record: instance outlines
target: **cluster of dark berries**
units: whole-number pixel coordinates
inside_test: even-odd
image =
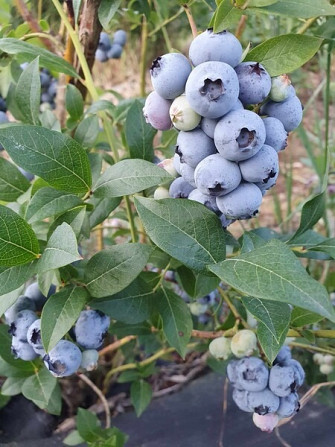
[[[6,103],[5,99],[1,96],[0,97],[0,124],[3,124],[8,122],[9,121],[6,113],[7,110]],[[0,151],[2,151],[4,149],[2,145],[0,143]]]
[[[96,60],[102,62],[106,62],[110,59],[118,59],[121,57],[123,49],[127,39],[127,33],[123,30],[117,30],[114,34],[112,42],[109,36],[106,32],[101,32],[98,47],[96,51],[95,56]]]
[[[255,425],[264,431],[271,432],[275,427],[280,419],[290,417],[297,413],[300,407],[297,390],[303,383],[305,375],[303,368],[299,362],[291,358],[291,353],[288,346],[282,347],[270,369],[259,357],[244,357],[237,360],[231,360],[228,365],[227,370],[227,375],[230,382],[234,386],[233,395],[233,399],[236,404],[241,410],[254,413],[253,418]]]
[[[41,94],[40,102],[41,106],[41,111],[44,111],[46,109],[55,109],[55,99],[57,91],[58,82],[57,79],[52,76],[50,72],[46,68],[42,68],[40,72]],[[21,64],[21,70],[25,70],[28,65],[27,61],[26,63]]]
[[[284,75],[272,78],[261,64],[256,62],[241,62],[242,48],[238,39],[227,31],[216,33],[209,29],[193,39],[189,51],[191,63],[183,54],[171,53],[158,57],[153,61],[150,71],[154,91],[147,97],[143,111],[146,121],[158,130],[168,130],[173,126],[179,131],[173,164],[176,172],[181,176],[173,180],[168,192],[160,187],[154,198],[188,198],[202,203],[221,217],[224,228],[236,219],[248,219],[256,215],[261,204],[263,196],[276,182],[279,170],[278,152],[286,148],[288,133],[300,124],[302,117],[302,106],[288,77]]]
[[[10,326],[9,332],[12,336],[12,343],[11,350],[14,357],[27,361],[31,361],[38,357],[42,358],[50,373],[56,377],[64,377],[74,374],[79,368],[90,370],[97,368],[99,354],[97,350],[101,347],[110,324],[110,318],[99,311],[93,310],[82,310],[72,332],[76,343],[65,339],[60,340],[47,354],[44,348],[41,337],[41,320],[38,316],[47,300],[55,291],[55,286],[51,285],[47,298],[43,295],[35,281],[25,289],[24,293],[5,313],[5,321]]]

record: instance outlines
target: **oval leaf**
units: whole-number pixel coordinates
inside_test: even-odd
[[[15,125],[0,129],[0,141],[3,145],[14,162],[26,170],[42,178],[51,186],[57,189],[78,194],[88,192],[91,185],[91,172],[87,154],[80,144],[68,136],[59,132],[36,126],[26,125]]]
[[[76,321],[78,317],[89,297],[88,291],[81,287],[67,287],[49,298],[43,308],[41,319],[41,333],[43,345],[46,351],[49,352],[65,334],[69,331]]]
[[[247,54],[245,61],[253,61],[261,63],[264,66],[271,76],[276,76],[281,74],[290,72],[300,67],[313,57],[318,50],[323,40],[312,36],[293,34],[288,34],[272,38],[258,45]]]
[[[173,179],[174,178],[163,169],[147,161],[139,159],[126,159],[128,160],[123,160],[108,168],[102,175],[95,186],[94,195],[98,197],[118,197],[131,194],[142,191],[148,188]]]
[[[152,389],[149,383],[148,383],[142,379],[131,383],[130,394],[131,401],[135,409],[137,417],[140,417],[151,401],[152,395]]]
[[[4,295],[17,289],[36,273],[37,267],[36,261],[34,261],[28,264],[27,264],[10,267],[0,267],[0,296]]]
[[[51,398],[53,392],[57,385],[57,379],[53,376],[50,373],[47,369],[43,367],[35,372],[35,374],[28,378],[26,380],[22,387],[22,393],[28,400],[32,400],[39,408],[43,409],[47,407]]]
[[[152,248],[147,245],[136,243],[113,246],[107,250],[103,250],[93,256],[88,262],[85,269],[85,280],[89,291],[93,297],[99,298],[114,294],[122,290],[132,282],[140,273],[148,261]]]
[[[51,235],[48,241],[41,258],[38,262],[38,273],[41,273],[64,266],[81,259],[81,257],[78,252],[78,246],[75,234],[70,225],[64,222],[60,226],[59,225]]]
[[[41,91],[41,86],[39,68],[39,58],[37,58],[31,62],[21,74],[15,89],[15,100],[23,118],[23,122],[31,124],[38,124],[39,122],[40,101]]]
[[[303,206],[301,216],[300,224],[298,229],[294,235],[289,242],[291,242],[306,231],[311,229],[320,219],[324,215],[326,207],[325,198],[325,193],[321,193],[306,202]]]
[[[4,158],[0,158],[0,200],[8,202],[14,201],[25,192],[30,187],[30,183],[21,173],[18,168]]]
[[[182,199],[165,199],[157,201],[153,199],[135,197],[135,204],[146,231],[154,243],[160,248],[171,256],[182,262],[190,268],[208,274],[207,265],[222,261],[225,257],[225,235],[218,217],[204,206],[194,201]]]
[[[329,0],[280,0],[274,4],[265,8],[263,8],[259,11],[265,12],[269,14],[275,14],[284,15],[288,17],[305,18],[305,19],[314,17],[323,16],[328,16],[335,15],[335,8],[331,5]]]
[[[285,244],[277,240],[272,240],[261,248],[259,248],[235,258],[229,259],[219,264],[210,266],[209,269],[221,279],[233,287],[247,294],[261,299],[278,301],[291,304],[311,311],[326,317],[335,323],[335,313],[333,307],[330,302],[326,289],[319,283],[308,275],[306,271],[299,261]]]
[[[0,205],[0,266],[13,266],[28,263],[39,256],[39,244],[36,235],[26,221],[13,211],[5,206]]]

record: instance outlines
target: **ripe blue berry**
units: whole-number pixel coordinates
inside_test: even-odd
[[[253,104],[257,104],[263,101],[269,94],[271,87],[271,77],[262,65],[256,62],[243,62],[234,68],[238,77],[240,90],[239,94],[239,98],[244,105]]]
[[[241,183],[237,188],[228,194],[217,198],[217,205],[220,211],[229,219],[248,219],[256,216],[262,201],[262,192],[257,186],[251,183]]]
[[[194,168],[204,159],[209,156],[217,152],[214,144],[213,140],[209,137],[200,129],[194,129],[194,130],[187,132],[180,131],[177,138],[176,148],[175,151],[180,157],[181,164],[185,163]]]
[[[81,312],[74,329],[75,334],[77,343],[85,349],[98,349],[102,344],[105,336],[108,330],[110,323],[110,318],[102,313],[98,311],[92,310],[85,310]]]
[[[44,363],[50,373],[56,377],[62,377],[69,376],[73,374],[77,371],[81,364],[82,356],[80,349],[73,343],[69,341],[65,340],[60,340],[52,350],[47,354],[43,358]]]

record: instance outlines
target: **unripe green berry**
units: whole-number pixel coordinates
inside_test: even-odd
[[[288,98],[290,93],[290,90],[291,82],[289,78],[286,74],[284,74],[279,76],[271,78],[271,88],[270,93],[269,95],[272,100],[276,102],[281,102]]]
[[[175,168],[173,158],[168,158],[170,159],[165,159],[160,162],[157,166],[164,169],[167,173],[168,172],[171,176],[176,177],[178,176],[178,173]]]
[[[325,363],[320,365],[320,371],[321,373],[326,375],[330,374],[334,371],[334,367],[331,365]]]
[[[183,95],[176,98],[171,105],[170,110],[170,117],[173,124],[178,130],[185,131],[189,131],[194,129],[200,124],[201,116],[194,111],[191,107],[185,95]]]
[[[210,342],[209,346],[209,350],[213,357],[217,359],[222,359],[226,360],[229,356],[231,353],[231,341],[227,338],[223,336],[215,339]]]
[[[335,360],[335,357],[333,355],[327,354],[324,357],[323,362],[328,365],[333,365]]]
[[[169,198],[170,197],[168,189],[162,186],[161,186],[157,188],[154,193],[154,199],[158,200],[161,199]]]
[[[93,349],[83,350],[82,355],[81,368],[86,369],[84,370],[90,371],[95,370],[98,366],[99,354],[97,350]]]
[[[203,314],[207,311],[208,307],[208,305],[207,304],[203,304],[195,301],[195,302],[190,303],[189,306],[191,313],[195,316],[199,316]]]
[[[247,356],[251,356],[257,348],[257,339],[255,333],[250,330],[245,329],[241,330],[234,335],[231,341],[231,351],[236,357],[241,358]]]
[[[324,362],[324,358],[325,356],[323,354],[319,353],[315,353],[313,356],[313,361],[318,365],[322,365]]]

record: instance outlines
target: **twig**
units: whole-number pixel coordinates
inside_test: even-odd
[[[82,374],[77,374],[77,376],[91,388],[97,395],[101,401],[105,410],[106,420],[105,425],[106,423],[106,428],[109,428],[111,424],[111,420],[110,409],[107,400],[101,391],[86,375]]]
[[[128,335],[130,336],[127,336],[110,344],[101,350],[99,352],[99,357],[101,357],[112,352],[116,350],[133,340],[137,338],[137,337],[133,335]]]
[[[197,37],[198,33],[196,25],[191,11],[188,5],[184,3],[183,7],[186,14],[191,28],[192,34],[194,38]]]
[[[301,348],[317,352],[327,353],[330,354],[335,355],[335,349],[327,348],[322,348],[317,346],[309,345],[301,343],[295,342],[289,342],[290,346],[295,347]]]
[[[313,17],[306,20],[306,21],[297,32],[297,34],[304,34],[309,27],[316,21],[318,17]]]
[[[226,303],[233,314],[235,318],[239,320],[245,328],[249,328],[249,326],[247,322],[243,319],[239,313],[236,308],[233,304],[228,296],[221,287],[218,287],[219,294],[221,295],[223,299]]]
[[[246,26],[246,22],[248,17],[246,16],[248,15],[242,15],[239,21],[235,34],[236,37],[240,40]]]

